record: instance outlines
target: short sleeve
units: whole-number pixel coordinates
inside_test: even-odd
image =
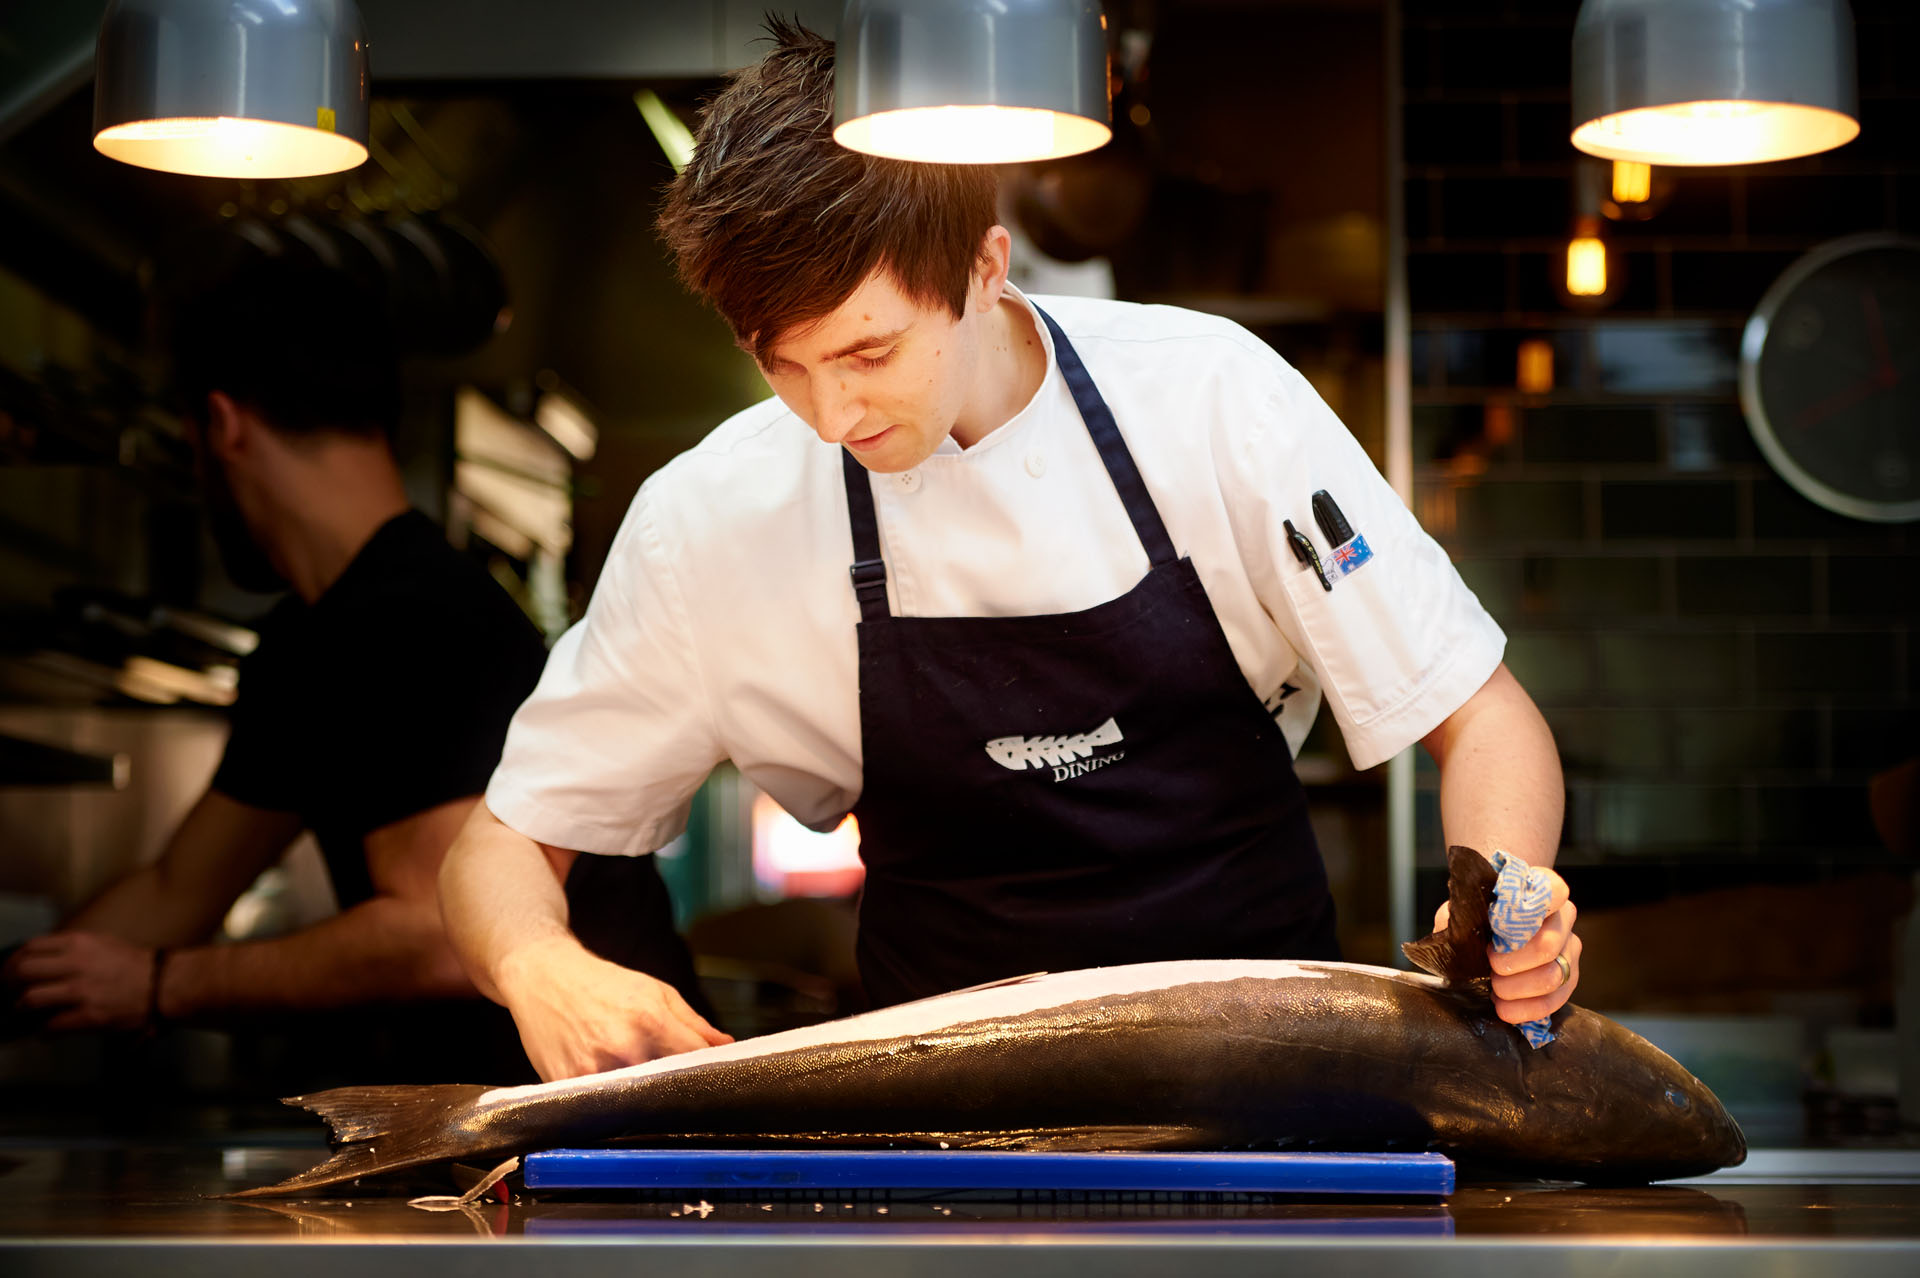
[[[448,589],[410,604],[410,621],[387,632],[374,660],[356,672],[357,687],[339,689],[338,705],[359,708],[360,724],[344,726],[342,749],[355,742],[352,769],[362,783],[342,794],[341,820],[362,835],[440,805],[482,794],[497,763],[512,714],[535,685],[545,654],[538,632],[495,583],[481,579],[466,593]]]
[[[1278,357],[1247,351],[1248,373],[1234,392],[1248,400],[1218,419],[1223,489],[1242,556],[1261,602],[1284,636],[1317,675],[1356,768],[1366,769],[1384,761],[1428,734],[1483,686],[1501,662],[1506,637],[1459,576],[1444,551],[1421,527],[1346,428],[1299,373]],[[1313,494],[1327,492],[1363,543],[1340,557],[1314,519]],[[1285,524],[1288,520],[1311,540],[1334,583],[1331,591],[1291,553]]]
[[[502,758],[485,795],[490,808],[509,827],[542,843],[587,852],[639,855],[662,847],[684,829],[693,794],[722,757],[681,590],[655,520],[650,484],[639,492],[620,530],[584,617],[557,642],[537,687],[512,720]]]

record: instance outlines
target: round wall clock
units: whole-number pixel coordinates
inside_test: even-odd
[[[1801,494],[1831,511],[1862,520],[1897,523],[1920,519],[1920,241],[1885,232],[1834,240],[1799,259],[1771,286],[1745,327],[1741,350],[1739,395],[1750,430],[1770,464]]]

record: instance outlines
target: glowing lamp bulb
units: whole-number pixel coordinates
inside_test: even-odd
[[[1829,150],[1851,141],[1860,132],[1857,121],[1840,111],[1788,103],[1717,100],[1674,103],[1625,111],[1587,121],[1574,130],[1571,143],[1580,150],[1602,158],[1663,165],[1715,165],[1757,163],[1793,158]]]
[[[1612,167],[1612,196],[1615,203],[1622,205],[1644,203],[1651,197],[1651,165],[1630,161],[1615,161]]]
[[[1567,293],[1577,297],[1600,297],[1607,292],[1607,265],[1605,244],[1596,236],[1582,236],[1571,240],[1567,253]]]
[[[106,128],[95,136],[94,145],[104,156],[140,167],[206,177],[278,179],[318,175],[354,168],[365,161],[369,151],[354,139],[325,129],[257,119],[214,117],[139,120]]]
[[[849,149],[894,159],[957,164],[1016,163],[1058,158],[1096,149],[1111,139],[1111,129],[1104,123],[1070,113],[1023,107],[979,106],[937,106],[891,110],[847,120],[834,130],[835,141]]]

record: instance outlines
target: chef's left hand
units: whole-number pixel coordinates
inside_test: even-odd
[[[22,943],[1,974],[8,989],[20,991],[14,1001],[17,1008],[54,1012],[45,1027],[52,1030],[112,1029],[133,1030],[145,1027],[150,1003],[155,951],[105,934],[82,932],[57,932]]]
[[[1568,1002],[1579,981],[1582,940],[1572,932],[1577,913],[1566,883],[1556,872],[1542,868],[1552,881],[1548,915],[1535,934],[1521,949],[1503,952],[1488,944],[1489,960],[1494,974],[1492,984],[1496,1014],[1503,1020],[1514,1025],[1546,1017]],[[1451,912],[1444,902],[1435,915],[1435,931],[1444,930]],[[1568,968],[1564,976],[1557,958],[1564,953]]]

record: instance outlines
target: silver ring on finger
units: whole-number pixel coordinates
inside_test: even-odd
[[[1554,960],[1560,971],[1560,979],[1555,987],[1557,989],[1564,985],[1571,979],[1572,973],[1571,964],[1565,953],[1560,953]]]

